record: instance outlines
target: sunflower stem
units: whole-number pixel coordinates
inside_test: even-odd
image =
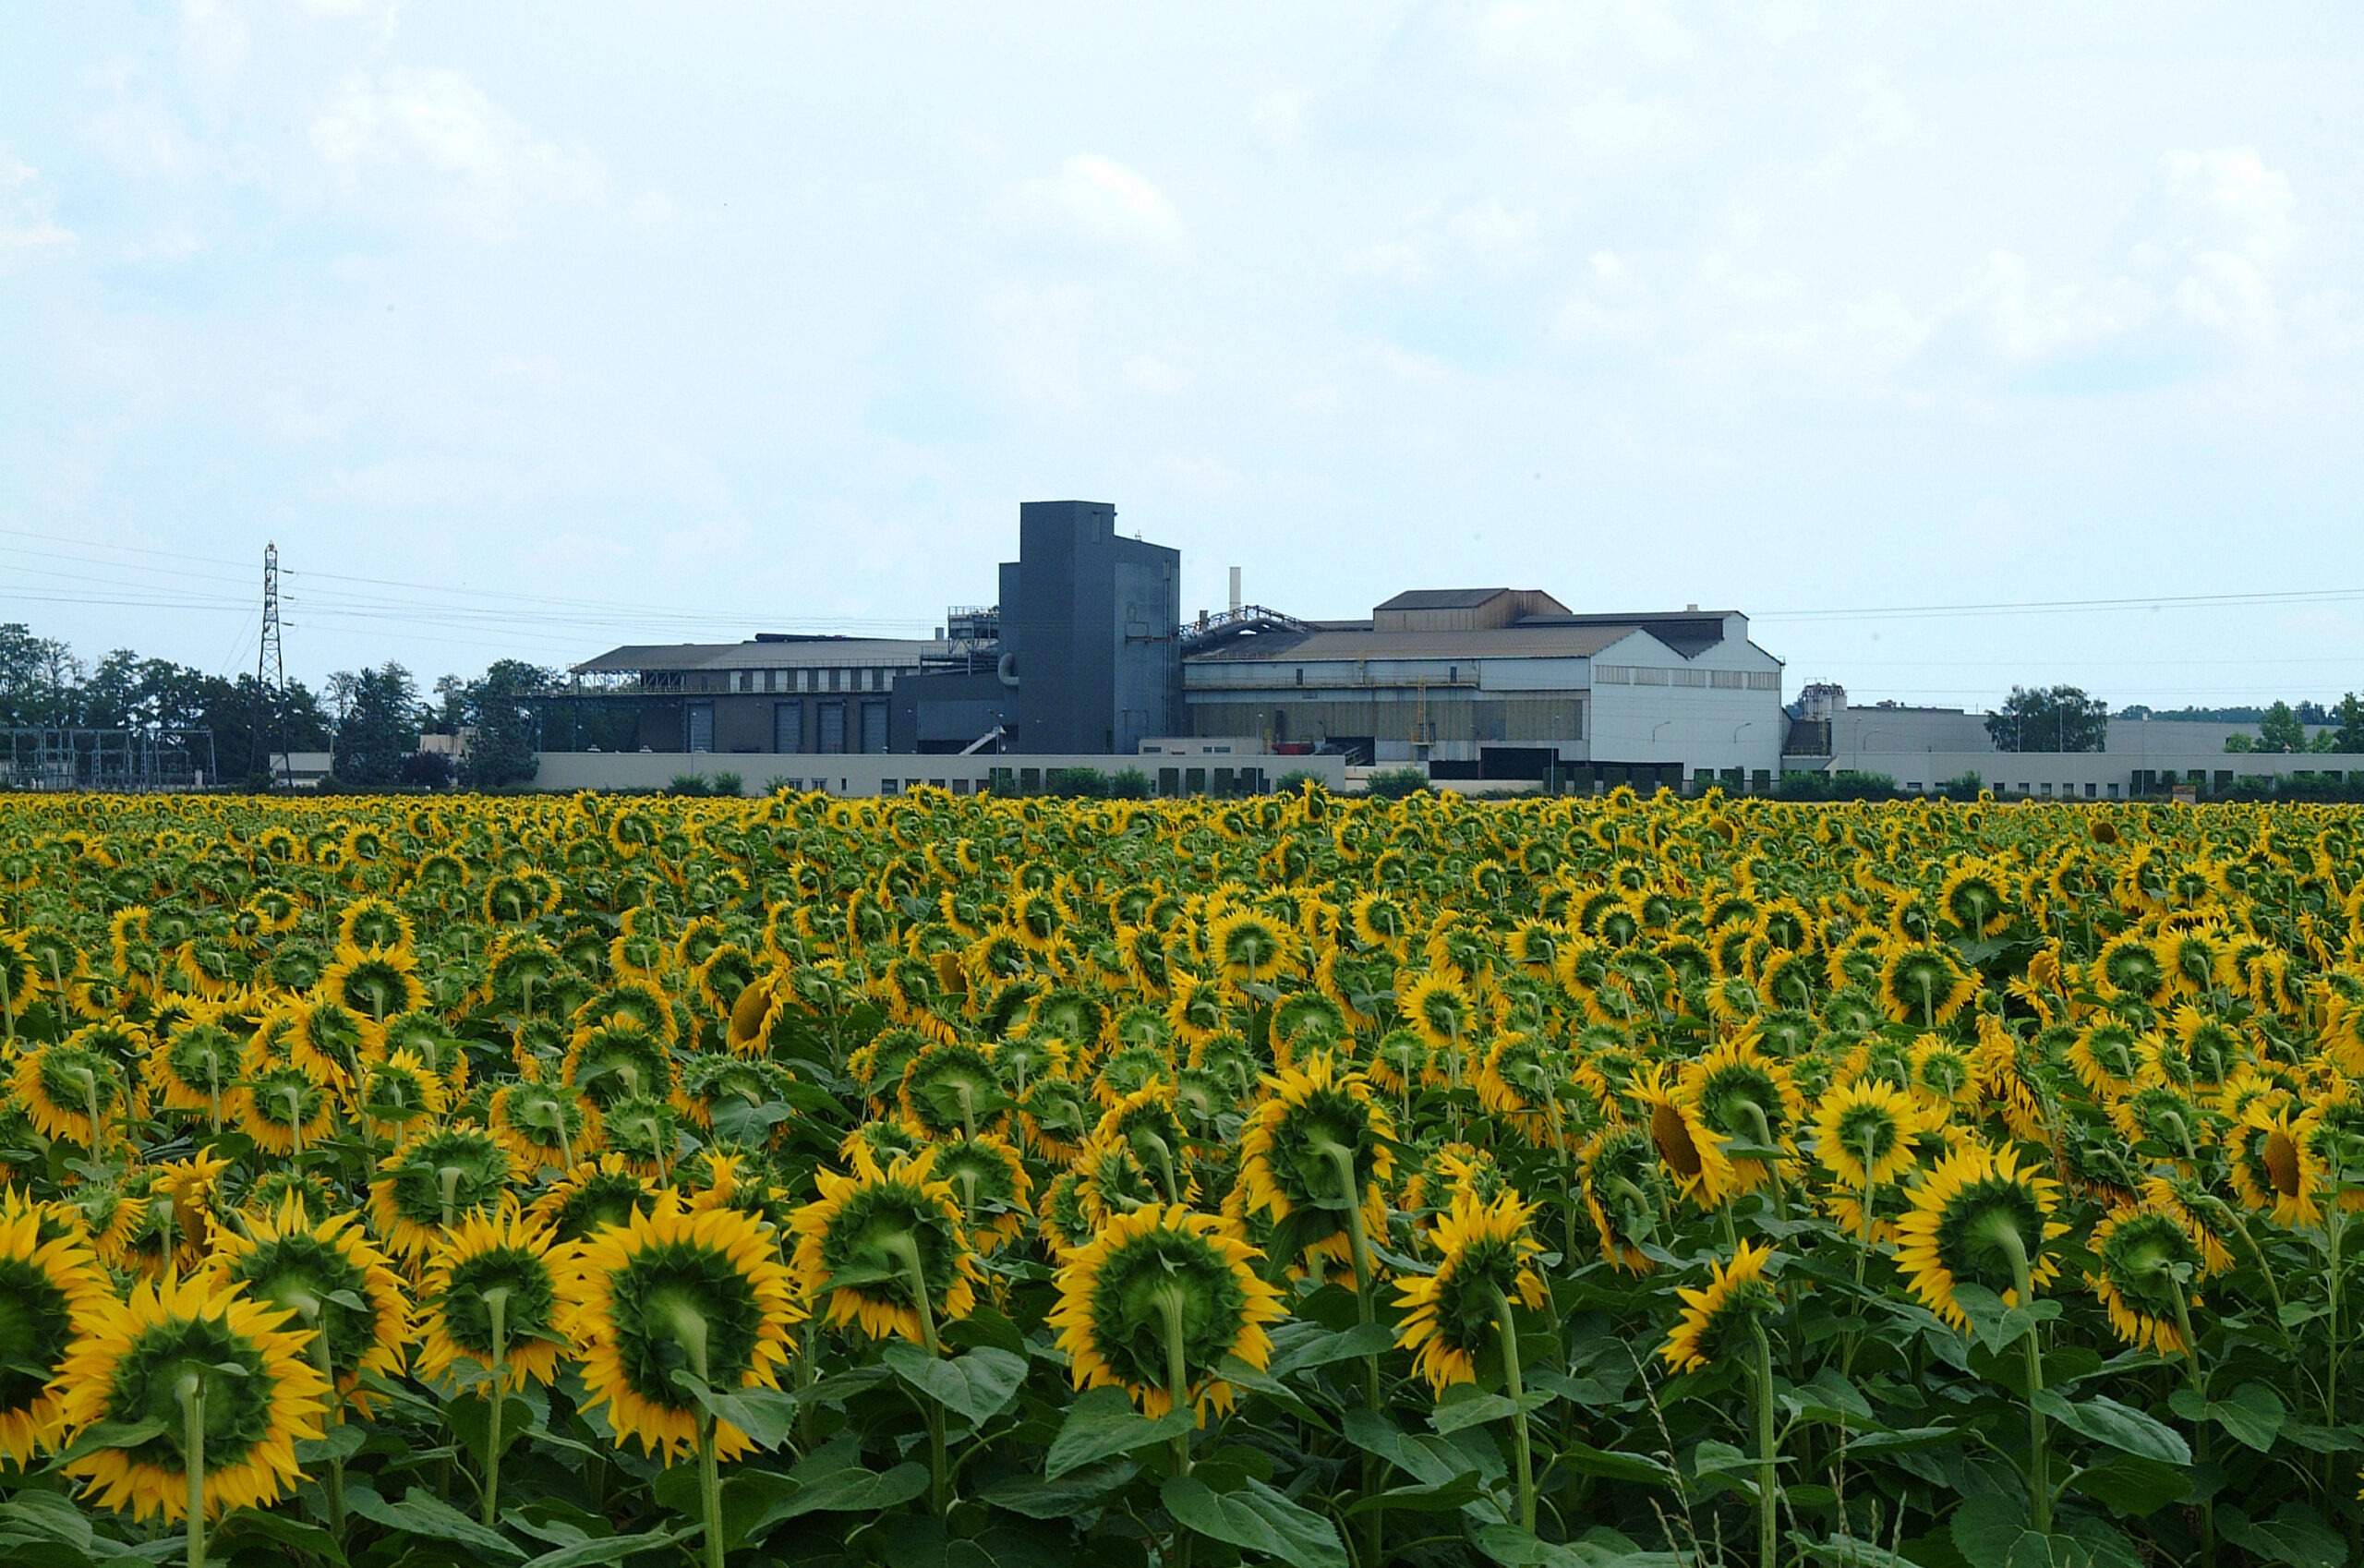
[[[175,1392],[183,1412],[184,1460],[187,1490],[187,1558],[188,1568],[206,1568],[204,1486],[205,1388],[203,1374],[189,1370],[179,1378]]]
[[[1509,1300],[1498,1285],[1490,1285],[1489,1288],[1496,1318],[1507,1393],[1512,1405],[1511,1417],[1517,1466],[1518,1498],[1522,1528],[1533,1532],[1538,1515],[1527,1413],[1524,1400],[1524,1385],[1516,1323]]]
[[[2030,1451],[2028,1468],[2032,1527],[2039,1534],[2050,1534],[2053,1499],[2049,1480],[2047,1423],[2036,1401],[2044,1387],[2040,1325],[2031,1321],[2024,1337],[2028,1391]],[[1990,1231],[1993,1243],[2008,1257],[2012,1272],[2018,1306],[2031,1309],[2035,1299],[2032,1267],[2025,1243],[2015,1225],[2007,1221],[1997,1221]]]
[[[2197,1340],[2191,1325],[2186,1287],[2181,1281],[2174,1281],[2173,1285],[2177,1327],[2185,1353],[2185,1370],[2189,1385],[2205,1406],[2207,1382],[2201,1370]],[[2202,1495],[2199,1506],[2201,1538],[2201,1562],[2204,1568],[2213,1568],[2217,1555],[2213,1513],[2213,1495]],[[2203,1468],[2211,1463],[2211,1422],[2197,1422],[2195,1435],[2197,1461]]]
[[[1779,1500],[1771,1344],[1761,1317],[1752,1317],[1751,1326],[1755,1352],[1753,1369],[1755,1382],[1755,1437],[1757,1451],[1758,1557],[1760,1568],[1776,1568],[1778,1550],[1778,1505]]]
[[[1356,1287],[1358,1323],[1375,1322],[1371,1264],[1361,1201],[1362,1194],[1356,1174],[1352,1152],[1333,1140],[1323,1140],[1314,1149],[1328,1159],[1337,1177],[1346,1210],[1346,1227]],[[1382,1561],[1384,1509],[1373,1506],[1368,1516],[1366,1562],[1375,1563]],[[1377,1413],[1382,1406],[1378,1356],[1374,1353],[1363,1357],[1366,1408]],[[1384,1481],[1383,1460],[1367,1451],[1363,1453],[1363,1495],[1376,1498]]]
[[[890,1236],[882,1245],[882,1249],[899,1262],[906,1272],[921,1328],[923,1346],[931,1359],[941,1354],[925,1276],[915,1240],[906,1232]],[[944,1412],[938,1401],[923,1394],[921,1398],[927,1416],[931,1465],[931,1508],[939,1519],[947,1514],[949,1503]]]
[[[315,1363],[325,1383],[327,1400],[326,1427],[332,1429],[342,1424],[343,1401],[333,1367],[328,1333],[325,1305],[314,1301],[301,1309],[301,1315],[313,1330],[312,1348]],[[345,1528],[343,1458],[332,1456],[326,1491],[332,1533],[342,1542]]]
[[[1185,1309],[1182,1290],[1169,1284],[1157,1290],[1154,1300],[1160,1313],[1166,1355],[1166,1388],[1172,1410],[1190,1409],[1187,1373]],[[1176,1520],[1172,1558],[1177,1568],[1188,1568],[1193,1538],[1188,1526]],[[1190,1432],[1183,1431],[1171,1440],[1176,1477],[1190,1475]]]
[[[497,1523],[500,1472],[502,1451],[502,1425],[505,1403],[506,1309],[510,1292],[506,1286],[494,1286],[481,1293],[489,1319],[491,1357],[489,1399],[482,1521],[489,1528]]]
[[[724,1568],[723,1524],[715,1417],[702,1401],[695,1420],[701,1506],[704,1516],[702,1545],[706,1568]],[[670,1314],[673,1332],[701,1385],[708,1383],[710,1366],[707,1324],[700,1313],[678,1304]],[[496,1384],[495,1398],[502,1397]]]

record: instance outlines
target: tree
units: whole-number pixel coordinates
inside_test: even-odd
[[[519,660],[504,659],[493,663],[479,680],[466,684],[461,694],[460,710],[473,730],[461,775],[462,782],[471,789],[499,788],[531,782],[538,769],[539,718],[526,699],[556,683],[553,673]]]
[[[2047,689],[2013,688],[2008,699],[1984,721],[1988,732],[1998,751],[2032,753],[2081,753],[2105,750],[2108,706],[2074,686],[2061,685]]]
[[[25,623],[0,623],[0,725],[18,727],[62,726],[74,722],[76,696],[83,669],[65,643],[35,637]]]
[[[2304,723],[2286,702],[2277,701],[2271,705],[2260,720],[2258,742],[2255,748],[2257,752],[2284,754],[2306,751],[2308,738]]]
[[[391,661],[374,669],[332,675],[332,688],[342,699],[333,748],[333,767],[340,779],[355,784],[389,785],[399,781],[403,761],[416,752],[423,717],[414,679],[401,664]]]
[[[2336,726],[2330,733],[2331,751],[2352,754],[2364,754],[2364,699],[2352,692],[2346,694],[2330,715],[2330,721]]]

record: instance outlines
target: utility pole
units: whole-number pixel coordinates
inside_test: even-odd
[[[273,754],[279,751],[278,713],[285,682],[283,664],[278,580],[278,560],[275,542],[267,543],[264,560],[262,609],[256,689],[252,770],[271,771]],[[292,768],[283,763],[280,783],[292,785]]]

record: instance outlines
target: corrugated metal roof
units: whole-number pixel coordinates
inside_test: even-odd
[[[754,641],[723,645],[626,645],[571,668],[577,674],[622,673],[647,670],[676,670],[849,667],[865,665],[917,665],[924,656],[948,653],[948,643],[921,639],[811,638],[790,641]]]
[[[1415,610],[1475,608],[1513,591],[1505,586],[1486,588],[1413,590],[1402,592],[1377,607],[1381,610]]]
[[[1532,626],[1436,632],[1317,631],[1300,635],[1260,635],[1193,657],[1189,662],[1269,662],[1289,660],[1407,659],[1589,657],[1641,629],[1630,623],[1578,626]]]

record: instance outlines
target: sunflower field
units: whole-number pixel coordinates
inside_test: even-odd
[[[1786,804],[1720,798],[1342,801],[1313,790],[1245,801],[1051,802],[980,797],[277,801],[73,796],[0,800],[0,1563],[512,1568],[1179,1564],[2049,1568],[2364,1562],[2364,1367],[2345,1233],[2364,1224],[2364,822],[2331,807]]]

